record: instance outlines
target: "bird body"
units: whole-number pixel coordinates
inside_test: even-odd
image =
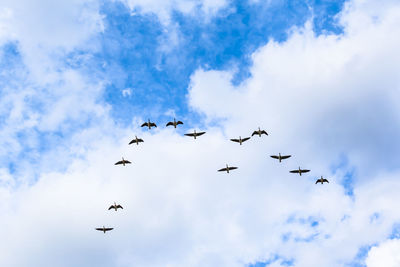
[[[122,156],[122,160],[115,163],[115,165],[120,165],[121,163],[124,167],[126,164],[131,164],[131,162],[127,160],[125,160]]]
[[[280,163],[283,159],[285,159],[292,157],[290,156],[292,155],[287,155],[283,156],[279,153],[278,157],[277,155],[271,155],[271,158],[278,159]]]
[[[207,132],[196,132],[196,131],[195,129],[193,133],[188,133],[183,135],[187,136],[194,137],[195,140],[197,136],[200,136],[206,133]]]
[[[166,128],[168,126],[174,126],[175,129],[177,126],[177,125],[182,124],[184,123],[181,121],[176,121],[175,117],[173,122],[169,122],[166,124]]]
[[[240,139],[230,139],[231,141],[236,142],[238,142],[241,146],[242,144],[242,143],[250,139],[250,137],[247,137],[242,139],[240,135],[239,138]]]
[[[315,183],[315,184],[319,183],[323,184],[324,182],[329,183],[329,181],[327,179],[323,178],[323,176],[321,176],[321,178],[318,179]]]
[[[121,205],[117,205],[115,201],[114,204],[109,207],[108,210],[115,209],[116,212],[118,208],[124,209],[123,208]]]
[[[136,136],[135,137],[131,142],[130,140],[129,145],[135,143],[138,145],[140,141],[141,142],[145,142],[144,141]]]
[[[233,170],[239,168],[237,167],[229,167],[227,163],[226,166],[227,167],[218,170],[219,172],[224,171],[226,171],[228,174],[230,170]]]
[[[304,173],[311,171],[306,169],[301,169],[300,166],[298,170],[293,170],[289,172],[292,173],[299,173],[300,177],[301,176],[303,172]]]
[[[150,119],[147,120],[149,121],[144,123],[140,126],[142,127],[146,127],[144,126],[148,127],[149,131],[151,128],[152,127],[156,127],[158,126],[154,123],[150,122]]]
[[[257,135],[258,135],[260,138],[262,134],[264,134],[268,136],[268,134],[265,130],[261,130],[259,126],[258,129],[258,130],[253,132],[252,135],[252,136]]]
[[[104,234],[108,231],[110,231],[114,229],[112,228],[107,228],[103,226],[102,228],[95,228],[96,230],[104,232]]]

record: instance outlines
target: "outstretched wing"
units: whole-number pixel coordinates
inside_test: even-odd
[[[95,230],[102,231],[103,231],[103,228],[95,228]]]
[[[182,124],[184,123],[181,121],[177,121],[176,123],[177,125]]]
[[[264,130],[263,130],[259,133],[262,134],[268,135],[268,133]]]
[[[134,139],[130,141],[129,144],[129,145],[135,143],[136,143],[136,139]]]
[[[143,139],[137,139],[138,142],[144,142]]]
[[[206,133],[207,132],[199,132],[195,134],[198,136],[200,136]]]
[[[112,205],[107,209],[110,210],[114,208],[114,205]]]
[[[246,137],[248,138],[244,138],[243,137],[242,142],[244,142],[250,139],[250,137]]]
[[[303,169],[300,171],[303,173],[309,172],[311,170]]]
[[[230,167],[227,169],[232,170],[237,169],[239,167]]]
[[[252,134],[252,136],[257,135],[260,133],[258,131],[254,131]]]
[[[150,127],[156,127],[158,126],[154,123],[150,123]]]
[[[270,157],[275,159],[279,159],[279,157],[275,155],[271,155]]]
[[[223,171],[227,171],[227,168],[223,168],[218,170],[219,172]]]
[[[323,179],[323,181],[328,183],[330,182],[326,179]]]
[[[168,126],[173,126],[174,125],[173,122],[169,122],[166,124],[166,128]]]
[[[146,122],[142,124],[141,127],[149,126],[148,125],[148,123]]]
[[[114,164],[116,165],[123,164],[123,161],[119,161]]]
[[[131,162],[127,160],[124,160],[125,164],[131,164]]]
[[[239,142],[239,139],[229,139],[234,142]]]
[[[194,135],[194,133],[188,133],[183,135],[193,137]]]
[[[284,155],[286,156],[281,156],[281,159],[286,159],[291,157],[291,155]]]
[[[113,230],[113,228],[104,228],[104,231],[108,231]]]
[[[120,205],[117,205],[117,210],[119,208],[123,209],[124,208]]]
[[[316,184],[320,182],[321,183],[323,182],[319,179],[314,183]]]
[[[297,170],[294,170],[290,171],[290,173],[299,173],[301,171]]]

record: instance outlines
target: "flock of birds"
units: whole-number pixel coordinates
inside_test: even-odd
[[[281,155],[280,153],[277,155],[272,155],[269,157],[276,159],[280,162],[291,157],[291,155]],[[207,132],[197,132],[194,129],[193,133],[187,133],[183,135],[191,137],[195,139],[200,136]],[[238,169],[238,167],[232,166],[225,165],[227,166],[216,171],[221,172],[226,172],[228,173],[233,170]],[[174,117],[174,121],[168,122],[165,127],[172,126],[176,129],[179,124],[180,125],[184,123],[181,121],[177,121]],[[251,136],[257,135],[262,138],[262,135],[269,135],[266,131],[259,128],[255,131],[254,131]],[[153,127],[158,127],[155,123],[149,120],[140,126],[142,127],[146,127],[150,130]],[[239,143],[241,145],[252,137],[248,137],[242,138],[240,135],[238,139],[230,139],[231,141]],[[307,169],[303,169],[299,168],[295,170],[291,170],[290,173],[297,173],[301,176],[304,173],[311,172]],[[130,141],[128,145],[134,144],[139,145],[139,143],[144,142],[143,139],[136,137]],[[122,159],[114,164],[117,165],[121,165],[125,166],[127,164],[131,164],[131,162],[127,160],[122,157]],[[120,205],[114,202],[114,204],[109,207],[108,210],[114,209],[116,211],[124,208]],[[115,228],[106,227],[104,226],[99,228],[95,228],[96,230],[101,231],[105,233],[114,229]],[[321,183],[321,184],[325,183],[329,183],[329,181],[321,176],[322,177],[316,180],[315,184]]]

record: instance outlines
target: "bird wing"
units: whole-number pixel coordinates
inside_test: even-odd
[[[270,157],[275,159],[279,159],[279,157],[275,155],[271,155]]]
[[[287,155],[285,156],[281,156],[281,159],[286,159],[291,157],[291,155]]]
[[[237,169],[239,167],[230,167],[227,169],[232,170]]]
[[[319,179],[314,183],[316,184],[322,181]]]
[[[156,127],[158,126],[154,123],[150,123],[150,126],[152,127]]]
[[[131,162],[127,160],[124,160],[125,164],[131,164]]]
[[[239,139],[229,139],[234,142],[239,142]]]
[[[182,124],[184,123],[181,121],[177,121],[176,123],[177,125]]]
[[[200,132],[196,133],[197,135],[198,136],[205,134],[207,132]]]
[[[188,133],[183,135],[193,137],[194,135],[194,133]]]
[[[114,164],[116,165],[123,164],[123,161],[119,161]]]
[[[137,139],[138,142],[144,142],[143,139]]]
[[[119,208],[123,209],[124,208],[120,205],[117,205],[117,210]]]
[[[264,130],[262,130],[261,133],[262,134],[268,135],[268,133]]]
[[[136,143],[136,139],[134,139],[130,141],[129,144],[129,145],[135,143]]]
[[[250,137],[246,137],[248,138],[244,138],[243,137],[242,142],[244,142],[250,139]]]
[[[227,169],[228,168],[223,168],[218,170],[219,172],[222,171],[226,171]]]
[[[310,170],[304,169],[300,171],[304,173],[311,171]]]
[[[289,172],[291,173],[299,173],[299,170],[293,170],[291,171]]]
[[[103,231],[103,228],[94,228],[99,231]]]
[[[169,126],[173,126],[173,122],[168,122],[166,125],[166,127]]]
[[[112,205],[107,209],[110,210],[114,208],[114,205]]]
[[[328,183],[330,182],[326,179],[323,179],[323,181]]]
[[[113,230],[113,228],[104,228],[104,231],[108,231]]]
[[[146,122],[142,124],[141,127],[149,126],[148,125],[148,123]]]

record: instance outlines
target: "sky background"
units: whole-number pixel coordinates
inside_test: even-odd
[[[395,0],[302,1],[268,0],[231,1],[227,0],[85,0],[55,1],[1,0],[0,5],[0,207],[0,266],[240,266],[256,267],[273,266],[364,266],[373,267],[400,266],[400,153],[400,53],[400,3]],[[249,136],[260,127],[266,130],[270,136],[255,136],[241,146],[228,139]],[[195,129],[208,132],[196,140],[182,135]],[[280,163],[268,156],[279,153],[292,154],[291,158]],[[164,127],[174,117],[185,123],[176,129]],[[216,172],[226,164],[240,167],[229,174]],[[159,126],[150,130],[139,127],[149,118]],[[288,171],[300,167],[312,170],[300,177]],[[117,212],[106,210],[115,201],[125,208]],[[138,146],[128,144],[136,135],[145,141]],[[127,166],[114,166],[123,157],[133,162]],[[106,234],[93,230],[103,226],[115,228]],[[321,175],[329,180],[330,184],[314,185]]]

